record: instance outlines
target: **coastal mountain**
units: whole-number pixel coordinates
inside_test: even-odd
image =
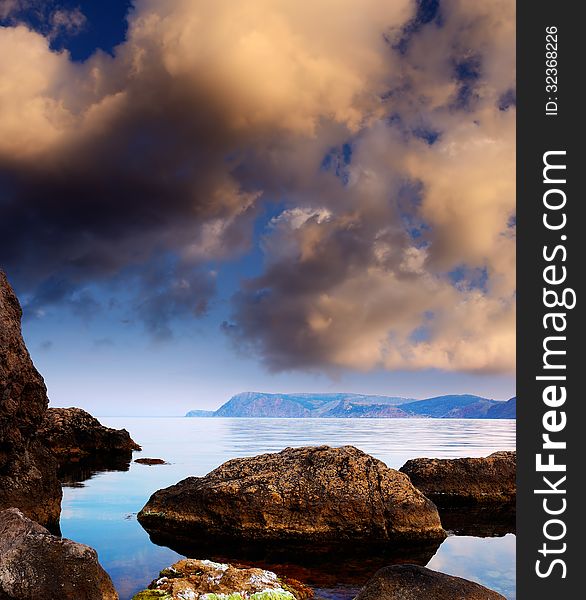
[[[487,413],[486,418],[501,419],[516,419],[516,397],[514,397],[509,400],[492,406]]]
[[[516,418],[516,397],[504,402],[473,395],[448,395],[419,400],[394,396],[365,395],[337,393],[315,394],[274,394],[255,392],[244,392],[234,396],[216,411],[194,410],[187,412],[186,417],[240,417],[263,418],[468,418],[483,419]]]

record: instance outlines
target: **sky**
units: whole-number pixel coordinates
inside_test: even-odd
[[[178,415],[195,408],[216,408],[237,392],[360,392],[421,398],[448,393],[473,393],[502,400],[515,394],[515,3],[511,0],[480,3],[463,0],[312,0],[137,0],[131,1],[0,0],[0,260],[24,307],[23,331],[32,357],[46,380],[52,406],[79,406],[99,415]]]

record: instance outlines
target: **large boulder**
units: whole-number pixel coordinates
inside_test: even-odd
[[[100,454],[117,454],[126,455],[130,458],[133,450],[141,450],[140,446],[134,442],[125,428],[119,430],[103,426],[97,419],[83,409],[77,408],[49,408],[45,414],[38,434],[45,446],[49,448],[59,461],[77,459]]]
[[[42,599],[79,600],[118,600],[118,596],[108,575],[99,564],[96,552],[88,546],[51,535],[45,528],[25,517],[17,508],[0,511],[0,597],[15,600],[38,600]]]
[[[504,451],[492,454],[485,458],[436,459],[422,458],[410,460],[399,470],[409,476],[413,485],[434,501],[438,507],[443,508],[482,504],[514,504],[516,497],[516,452]]]
[[[445,537],[435,505],[413,486],[407,476],[389,468],[382,462],[351,446],[337,448],[321,447],[288,448],[278,453],[230,460],[204,477],[191,477],[153,494],[137,517],[148,531],[174,530],[183,535],[187,532],[195,536],[282,542],[298,540],[311,545],[330,542],[358,541],[383,543],[438,540]]]
[[[457,577],[452,576],[414,565],[406,564],[385,567],[377,572],[356,597],[355,600],[507,600],[504,596],[479,584]]]
[[[0,509],[17,506],[29,517],[56,530],[58,525],[62,492],[56,476],[56,463],[36,437],[47,409],[48,401],[46,389],[43,379],[33,364],[21,334],[21,307],[3,272],[0,271]]]
[[[239,568],[232,565],[204,560],[184,559],[161,571],[158,578],[152,582],[148,589],[136,594],[132,600],[148,600],[156,598],[160,600],[180,600],[217,599],[228,598],[236,600],[305,600],[314,596],[312,590],[295,580],[280,578],[273,572],[258,568]]]

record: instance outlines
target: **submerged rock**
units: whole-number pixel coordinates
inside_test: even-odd
[[[127,430],[123,429],[119,430],[103,426],[97,419],[83,409],[77,408],[49,408],[46,413],[38,436],[60,461],[81,458],[98,454],[126,454],[130,456],[133,450],[141,450],[140,446],[132,440]]]
[[[294,580],[280,578],[273,572],[257,568],[238,568],[232,565],[203,560],[185,559],[160,572],[158,579],[152,582],[148,589],[135,595],[132,600],[150,600],[154,598],[165,600],[245,600],[303,600],[313,597],[311,589]]]
[[[389,566],[379,570],[360,592],[354,600],[507,600],[504,596],[479,584],[457,577],[438,572],[419,566],[406,564]]]
[[[88,546],[51,535],[45,528],[25,517],[18,509],[12,508],[0,512],[0,597],[7,597],[14,600],[52,599],[69,600],[118,600],[118,596],[109,577],[99,563],[96,552]]]
[[[413,484],[441,508],[488,503],[497,504],[514,504],[516,497],[516,452],[512,451],[495,452],[486,458],[436,459],[422,458],[410,460],[399,470],[409,476]]]
[[[21,307],[3,272],[0,271],[0,509],[18,507],[29,517],[54,530],[58,530],[62,491],[56,475],[57,464],[36,437],[48,406],[47,392],[43,379],[33,364],[21,334]]]
[[[204,477],[191,477],[153,494],[137,518],[148,531],[176,531],[181,535],[226,538],[242,541],[300,541],[308,545],[362,541],[382,543],[438,540],[445,537],[435,505],[413,486],[407,476],[389,468],[380,461],[351,446],[337,448],[321,447],[288,448],[278,453],[230,460]]]

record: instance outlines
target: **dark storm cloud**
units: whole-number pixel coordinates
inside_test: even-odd
[[[284,27],[266,16],[264,0],[243,5],[221,2],[211,5],[187,0],[156,4],[143,0],[131,15],[128,40],[117,48],[113,58],[98,52],[84,64],[73,64],[66,55],[49,51],[46,38],[17,24],[22,5],[13,6],[14,27],[0,29],[0,54],[14,58],[1,65],[7,83],[0,99],[5,107],[0,118],[0,197],[2,207],[0,260],[21,292],[28,294],[31,313],[40,313],[44,304],[69,302],[83,310],[74,292],[88,283],[113,280],[128,269],[149,271],[160,255],[173,254],[181,271],[193,270],[206,261],[222,259],[249,248],[261,188],[283,188],[280,174],[289,156],[278,157],[280,144],[294,157],[297,141],[313,138],[318,122],[327,116],[342,128],[351,127],[376,107],[376,95],[363,90],[363,83],[378,85],[385,75],[381,59],[372,50],[356,57],[339,51],[339,39],[350,36],[376,47],[384,44],[372,34],[379,29],[376,19],[383,16],[385,24],[402,23],[411,10],[408,0],[384,8],[369,0],[363,8],[370,17],[355,25],[341,23],[326,36],[316,36],[307,17],[327,12],[326,5],[303,9],[289,0],[279,3]],[[160,335],[157,313],[165,323],[171,312],[190,304],[196,314],[203,312],[214,287],[189,278],[192,300],[177,295],[176,277],[162,271],[158,285],[150,288],[139,283],[141,302],[137,305],[149,328]],[[251,22],[244,28],[232,22],[237,12]],[[209,11],[210,22],[202,24],[200,11]],[[231,39],[224,39],[226,25],[235,31]],[[293,92],[304,89],[304,102],[300,103]],[[264,160],[277,162],[271,172]],[[317,52],[322,55],[317,64],[312,56]],[[65,27],[64,16],[54,16]]]
[[[270,223],[260,245],[266,259],[262,275],[244,283],[234,301],[232,321],[224,326],[242,346],[253,349],[270,368],[385,368],[508,369],[514,362],[513,240],[507,228],[514,206],[514,109],[498,110],[507,91],[514,88],[514,3],[504,0],[486,4],[455,0],[438,2],[327,0],[302,4],[296,0],[138,0],[129,20],[128,39],[110,56],[98,53],[82,64],[49,50],[47,39],[22,27],[0,28],[0,68],[5,74],[0,100],[0,201],[2,209],[0,261],[28,298],[28,306],[39,314],[46,304],[58,303],[89,316],[101,307],[92,305],[91,290],[98,284],[124,287],[134,314],[157,339],[169,337],[176,319],[205,314],[215,293],[214,265],[250,248],[254,221],[266,197],[284,208]],[[486,287],[454,286],[449,275],[464,259],[469,272],[486,270]],[[427,334],[412,341],[424,322]]]

